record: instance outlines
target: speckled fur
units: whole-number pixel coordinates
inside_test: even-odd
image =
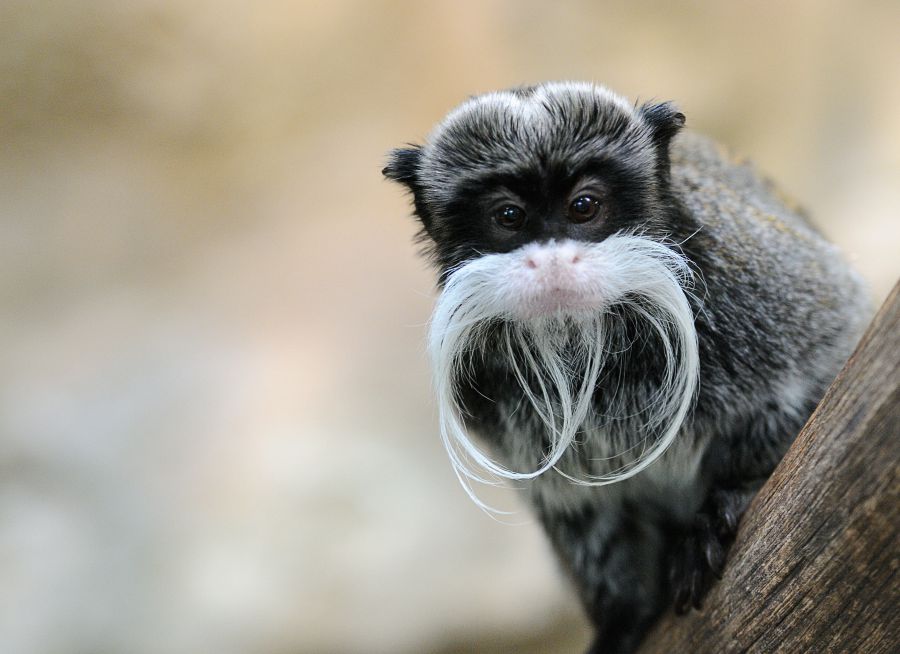
[[[507,252],[534,241],[562,237],[595,242],[628,229],[680,248],[697,273],[697,286],[692,288],[700,361],[700,382],[693,410],[674,445],[659,460],[637,476],[609,486],[578,486],[551,470],[521,486],[580,595],[597,631],[594,652],[631,652],[660,612],[673,600],[681,610],[698,604],[719,569],[745,505],[776,465],[855,344],[869,312],[866,290],[832,245],[750,165],[736,161],[707,138],[679,131],[684,119],[669,103],[633,106],[604,88],[585,84],[554,83],[474,97],[449,114],[423,145],[394,151],[384,174],[411,189],[427,252],[438,268],[440,285],[456,265],[489,252]],[[461,391],[470,417],[468,424],[505,464],[515,469],[535,469],[545,450],[543,426],[516,389],[506,356],[487,339],[487,347],[474,358],[474,376]],[[640,407],[653,392],[661,361],[650,340],[641,340],[641,326],[623,314],[617,338],[625,345],[601,380],[594,412],[578,445],[570,447],[559,464],[566,470],[593,471],[596,459],[617,453],[640,439],[639,423],[621,416],[609,418],[610,397],[625,398],[624,406]],[[609,181],[611,209],[600,224],[582,228],[548,217],[539,229],[499,239],[489,230],[479,198],[496,186],[513,187],[549,217],[553,207],[541,203],[585,168]]]

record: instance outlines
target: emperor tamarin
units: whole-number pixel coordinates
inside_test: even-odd
[[[746,504],[775,467],[855,344],[869,306],[861,283],[831,244],[766,181],[705,138],[681,132],[686,118],[670,103],[632,104],[603,87],[584,83],[548,83],[473,97],[451,112],[421,145],[393,150],[383,174],[411,190],[425,248],[438,270],[439,291],[429,337],[441,434],[460,482],[477,502],[473,483],[514,479],[541,523],[595,627],[594,653],[634,651],[649,626],[672,601],[679,612],[697,606],[721,568]]]

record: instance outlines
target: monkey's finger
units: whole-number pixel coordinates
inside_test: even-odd
[[[721,579],[724,568],[725,558],[725,551],[718,539],[711,535],[705,545],[704,553],[711,572],[717,579]]]
[[[699,567],[691,574],[690,593],[689,597],[691,606],[697,609],[700,609],[702,604],[702,598],[707,584],[703,582],[706,575]]]
[[[683,615],[687,613],[690,607],[689,595],[687,587],[680,587],[676,594],[674,608],[676,615]]]

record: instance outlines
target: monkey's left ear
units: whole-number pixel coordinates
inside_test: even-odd
[[[685,126],[685,116],[670,102],[662,103],[647,103],[638,108],[638,113],[651,130],[654,139],[661,148],[667,150],[671,139]]]
[[[638,113],[649,128],[657,151],[657,173],[660,179],[666,182],[670,175],[670,165],[669,148],[671,140],[685,124],[685,117],[671,102],[655,103],[656,104],[647,103],[638,108]]]
[[[382,170],[382,174],[387,178],[406,185],[409,189],[415,193],[417,188],[418,170],[419,164],[421,157],[421,146],[414,146],[407,148],[398,148],[391,151],[388,156],[388,165]]]

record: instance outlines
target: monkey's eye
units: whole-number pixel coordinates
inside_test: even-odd
[[[520,207],[511,204],[500,207],[494,214],[494,220],[501,226],[508,229],[518,229],[522,227],[524,223],[526,215],[524,210]]]
[[[582,195],[573,200],[569,208],[569,216],[572,221],[576,223],[581,223],[589,221],[593,219],[598,215],[600,208],[600,203],[598,199],[590,195]]]

